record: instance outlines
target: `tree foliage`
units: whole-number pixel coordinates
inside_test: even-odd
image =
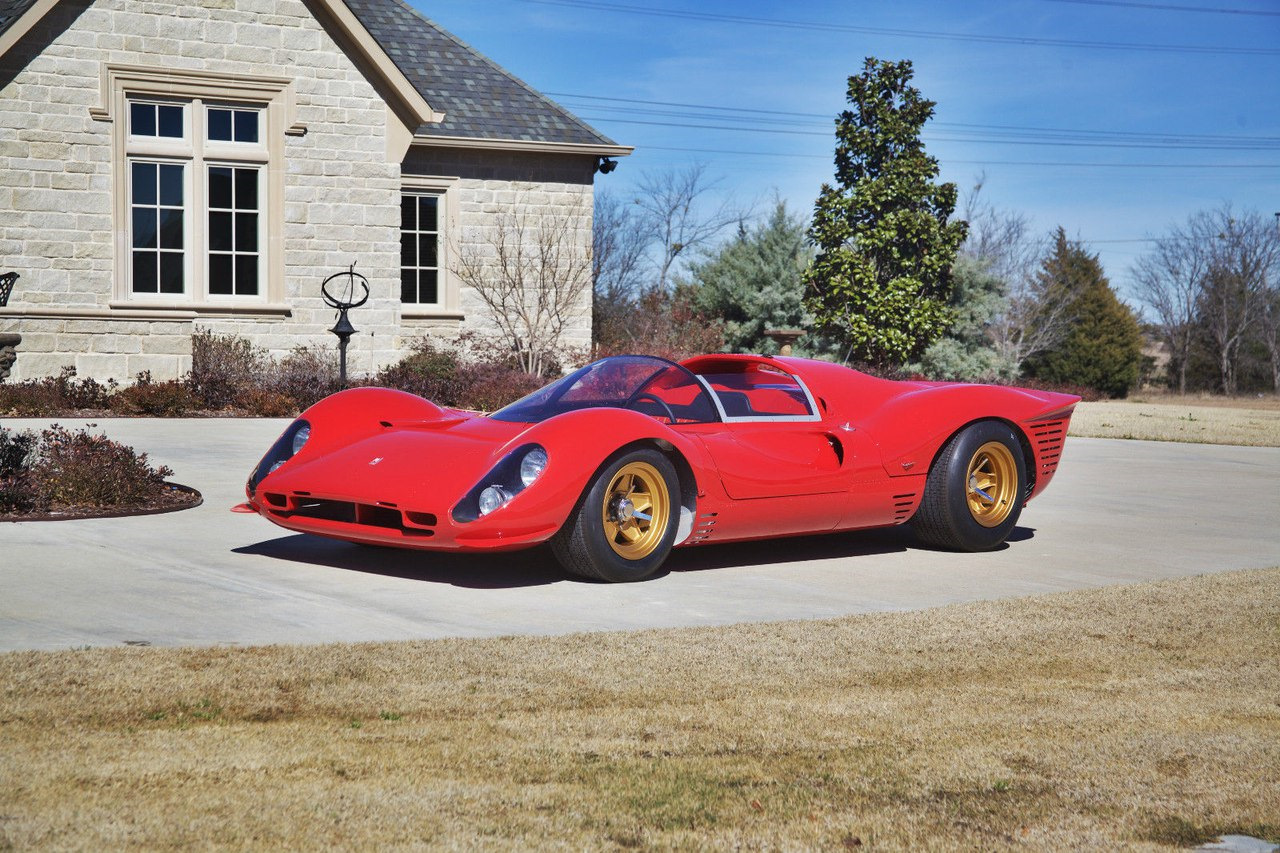
[[[910,369],[932,379],[955,381],[1010,381],[1018,376],[1020,365],[1005,358],[993,345],[990,327],[994,319],[1003,315],[1007,308],[1006,284],[986,262],[967,255],[960,255],[953,270],[954,289],[951,304],[955,319],[947,333],[928,347],[916,364],[909,365]]]
[[[768,219],[750,229],[740,225],[738,233],[704,261],[691,266],[691,275],[697,287],[693,301],[694,306],[705,315],[722,321],[725,348],[732,352],[776,353],[779,345],[764,334],[767,329],[806,328],[813,322],[804,307],[804,285],[802,277],[812,258],[812,251],[806,243],[804,222],[788,213],[784,202],[778,201]]]
[[[805,278],[809,290],[807,303],[820,330],[846,342],[857,360],[879,365],[900,363],[920,353],[943,333],[953,319],[948,304],[951,292],[950,269],[967,230],[964,221],[949,222],[958,197],[954,183],[937,184],[938,162],[926,154],[919,133],[936,106],[909,84],[913,73],[910,61],[888,62],[868,57],[861,74],[848,78],[848,99],[853,108],[842,112],[836,121],[835,186],[824,184],[817,202],[809,236],[819,251]]]
[[[1124,397],[1137,383],[1141,360],[1142,338],[1139,323],[1131,310],[1119,300],[1104,274],[1098,257],[1087,252],[1079,242],[1068,240],[1063,228],[1056,231],[1052,250],[1043,262],[1039,277],[1042,291],[1058,293],[1063,297],[1072,321],[1066,334],[1059,343],[1027,363],[1028,372],[1043,381],[1086,386],[1114,397]]]

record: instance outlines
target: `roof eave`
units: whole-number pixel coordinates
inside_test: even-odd
[[[634,150],[634,146],[596,143],[566,143],[525,140],[415,134],[411,144],[416,147],[435,147],[564,154],[588,155],[600,157],[621,157],[630,155]]]
[[[50,11],[57,5],[58,0],[39,0],[29,8],[0,35],[0,57],[4,56],[12,48]]]

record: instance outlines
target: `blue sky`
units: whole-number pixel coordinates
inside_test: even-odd
[[[637,150],[599,182],[624,195],[640,174],[704,162],[719,191],[763,211],[775,192],[806,216],[831,169],[833,117],[845,106],[846,82],[868,56],[913,61],[916,86],[938,106],[924,134],[928,151],[940,161],[942,176],[966,190],[984,173],[984,197],[996,206],[1026,214],[1041,233],[1060,225],[1101,255],[1106,272],[1124,293],[1130,266],[1146,243],[1192,213],[1228,201],[1241,208],[1280,212],[1280,0],[1032,0],[875,2],[726,0],[409,0],[429,17],[616,140]]]

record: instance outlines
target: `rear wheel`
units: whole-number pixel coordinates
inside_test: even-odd
[[[1004,542],[1016,524],[1025,500],[1025,461],[1019,441],[1010,426],[996,421],[984,421],[969,426],[956,435],[944,446],[929,473],[922,502],[913,520],[913,526],[919,538],[929,544],[960,551],[983,551],[993,549]]]
[[[649,576],[659,568],[669,554],[676,534],[680,499],[678,479],[674,468],[664,455],[652,449],[637,449],[614,459],[602,469],[587,490],[564,526],[551,541],[553,552],[565,569],[580,576],[614,582],[637,581]]]

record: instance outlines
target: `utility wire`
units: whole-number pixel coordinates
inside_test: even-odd
[[[1280,17],[1280,11],[1275,11],[1178,5],[1153,3],[1133,2],[1129,0],[1048,0],[1048,2],[1071,3],[1082,5],[1088,5],[1184,12],[1221,14],[1226,15],[1257,16]]]
[[[669,18],[740,24],[778,28],[894,36],[935,40],[1028,46],[1041,46],[1094,49],[1203,54],[1274,56],[1280,55],[1280,49],[1198,45],[1184,45],[1110,42],[973,34],[859,26],[812,21],[754,17],[657,8],[591,0],[521,0],[521,2]]]

